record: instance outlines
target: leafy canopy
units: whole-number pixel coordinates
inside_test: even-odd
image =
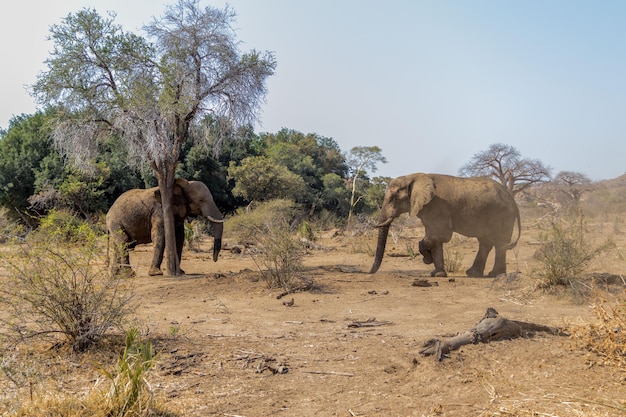
[[[38,113],[32,116],[21,115],[11,119],[8,130],[0,136],[0,205],[7,207],[15,214],[25,212],[31,204],[27,200],[35,191],[35,180],[37,171],[42,161],[49,155],[55,152],[49,137],[50,131],[47,125],[48,115],[42,113]]]
[[[175,243],[172,199],[175,176],[182,145],[187,139],[192,126],[198,126],[207,114],[215,115],[215,120],[227,119],[237,127],[258,120],[258,110],[266,95],[265,79],[274,73],[276,63],[271,52],[256,52],[240,53],[233,28],[235,14],[228,6],[223,9],[199,6],[199,0],[179,0],[176,4],[166,7],[165,13],[145,27],[146,38],[125,31],[114,22],[115,14],[103,19],[95,10],[85,9],[66,17],[61,25],[53,25],[50,30],[54,48],[47,62],[48,70],[40,74],[32,90],[41,104],[58,106],[64,110],[54,130],[53,138],[63,151],[71,157],[76,165],[86,169],[94,168],[91,162],[102,137],[117,135],[125,141],[130,155],[141,163],[148,163],[152,168],[163,197],[164,224],[168,275],[181,274]]]
[[[145,27],[146,38],[125,31],[114,22],[115,14],[111,13],[105,19],[92,9],[84,9],[65,18],[62,24],[52,26],[50,38],[55,45],[46,63],[49,69],[41,74],[32,89],[41,104],[60,105],[67,111],[56,126],[54,137],[58,144],[82,166],[88,165],[100,135],[114,131],[128,142],[128,150],[138,161],[151,163],[157,177],[173,175],[181,145],[187,136],[191,125],[206,114],[224,116],[238,126],[256,121],[259,108],[266,94],[265,79],[273,73],[276,64],[272,53],[253,51],[243,54],[239,52],[232,25],[236,14],[230,9],[200,8],[198,0],[182,0],[166,9],[165,14]]]

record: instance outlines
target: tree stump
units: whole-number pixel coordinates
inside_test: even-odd
[[[536,332],[545,332],[557,335],[566,335],[563,331],[559,329],[532,323],[510,320],[503,317],[493,308],[489,307],[484,316],[474,327],[469,330],[451,337],[440,339],[430,339],[424,344],[420,354],[427,356],[435,355],[438,361],[443,360],[451,351],[459,349],[461,346],[469,344],[487,343],[491,341],[510,339],[521,337],[530,337]]]

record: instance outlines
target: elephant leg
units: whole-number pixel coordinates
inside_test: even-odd
[[[484,271],[487,258],[490,252],[493,247],[493,244],[489,243],[479,240],[479,249],[472,266],[466,271],[467,277],[484,277]]]
[[[422,239],[419,243],[418,246],[420,254],[423,256],[423,262],[426,264],[431,264],[433,263],[433,259],[432,254],[430,247],[427,246],[426,239]]]
[[[179,262],[179,266],[182,260],[182,254],[184,243],[184,224],[180,226],[177,225],[175,228],[176,244],[177,254]],[[180,271],[180,273],[184,275],[186,273],[179,267]]]
[[[120,263],[119,271],[125,275],[131,277],[135,276],[135,274],[131,267],[130,262],[130,249],[127,244],[123,244],[119,249],[121,253],[119,257]]]
[[[110,261],[111,263],[111,274],[114,275],[122,274],[129,277],[133,277],[135,275],[130,265],[129,246],[129,239],[127,235],[121,232],[116,232],[120,235],[110,240],[110,245],[112,245],[112,257]]]
[[[488,277],[495,277],[502,274],[506,273],[506,254],[507,250],[504,246],[498,247],[497,245],[495,252],[495,259],[493,271],[489,272]]]
[[[436,268],[431,272],[431,277],[447,277],[447,274],[444,268],[444,256],[443,243],[437,242],[430,244],[426,243],[430,249],[430,252],[432,256],[432,260]]]
[[[151,237],[153,244],[153,257],[151,266],[148,273],[149,276],[164,275],[160,268],[164,257],[165,241],[164,232],[163,228],[153,228]]]
[[[120,252],[120,246],[115,240],[111,240],[109,244],[109,250],[112,252],[109,258],[109,262],[110,272],[112,276],[119,274],[121,270],[122,260],[122,256]]]
[[[430,253],[430,258],[425,255],[424,258],[425,262],[432,259],[435,268],[431,273],[431,277],[448,277],[444,267],[444,252],[443,245],[451,240],[453,233],[450,217],[446,212],[442,213],[431,209],[424,213],[420,213],[422,221],[425,227],[425,236],[420,247],[428,248]]]

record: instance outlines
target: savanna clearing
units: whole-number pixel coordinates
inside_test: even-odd
[[[361,233],[334,230],[322,231],[306,253],[302,275],[306,289],[284,295],[279,288],[269,289],[250,253],[231,250],[241,243],[228,236],[228,220],[225,226],[224,247],[216,264],[211,259],[211,238],[202,243],[197,251],[185,249],[181,265],[187,275],[180,277],[148,277],[151,245],[139,246],[130,256],[137,275],[133,278],[138,306],[135,319],[143,339],[151,339],[158,353],[157,367],[146,376],[161,408],[172,416],[536,416],[617,416],[626,413],[626,374],[624,367],[584,348],[590,326],[598,322],[598,303],[604,301],[607,312],[624,293],[622,248],[626,245],[626,227],[610,215],[587,221],[584,236],[591,243],[611,238],[616,246],[590,262],[589,277],[575,291],[570,287],[540,288],[537,279],[539,236],[548,228],[549,218],[523,216],[523,235],[515,250],[508,252],[508,274],[495,279],[464,277],[478,247],[475,240],[455,235],[446,252],[457,259],[460,267],[447,278],[430,278],[431,266],[423,264],[416,247],[424,232],[419,222],[405,219],[394,223],[382,266],[377,274],[369,275],[377,231],[365,228]],[[104,346],[82,355],[47,345],[21,346],[16,354],[26,376],[19,385],[1,375],[0,411],[8,413],[18,402],[39,401],[47,397],[84,396],[104,380],[97,366],[113,362],[121,343],[109,340]],[[505,318],[563,329],[567,336],[534,331],[520,338],[467,345],[440,360],[419,353],[426,341],[467,331],[480,321],[489,306]]]

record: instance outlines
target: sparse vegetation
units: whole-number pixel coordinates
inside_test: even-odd
[[[304,214],[287,201],[255,204],[227,219],[225,248],[246,246],[243,257],[227,250],[217,264],[206,265],[206,276],[159,282],[142,274],[132,281],[141,286],[146,308],[136,314],[151,321],[146,329],[158,340],[158,368],[148,343],[125,344],[118,331],[79,354],[71,352],[69,344],[51,349],[49,340],[20,345],[20,349],[4,349],[0,355],[0,386],[6,393],[0,397],[0,414],[11,416],[154,416],[169,417],[215,413],[268,415],[275,409],[274,402],[251,399],[249,393],[260,387],[262,373],[271,378],[272,392],[289,401],[293,409],[313,393],[332,399],[315,406],[317,411],[351,401],[355,394],[330,392],[327,379],[358,372],[369,379],[354,379],[355,388],[365,393],[371,384],[387,380],[392,371],[403,385],[395,384],[389,388],[409,397],[415,388],[434,380],[450,399],[462,392],[454,404],[480,404],[486,415],[501,412],[513,415],[565,415],[572,410],[582,415],[611,415],[612,410],[624,411],[622,380],[624,301],[614,306],[608,302],[594,306],[599,319],[583,320],[587,306],[572,306],[557,294],[537,291],[535,267],[541,265],[531,252],[553,239],[552,224],[532,218],[525,219],[522,263],[529,262],[527,272],[498,277],[508,283],[494,288],[490,279],[469,280],[459,277],[454,280],[430,279],[433,287],[410,286],[417,276],[427,276],[431,266],[423,265],[416,244],[424,233],[416,219],[410,225],[404,218],[394,224],[397,241],[389,241],[389,268],[376,276],[362,275],[365,256],[353,256],[351,248],[372,243],[375,229],[363,223],[363,232],[318,233],[320,224],[300,221]],[[481,344],[467,348],[463,361],[439,366],[397,361],[388,355],[412,358],[424,328],[443,333],[451,330],[452,314],[478,309],[491,302],[507,305],[513,319],[530,317],[541,324],[566,326],[575,339],[547,336],[521,341],[501,341],[487,349]],[[278,226],[302,254],[302,237],[318,237],[306,260],[320,290],[276,300],[265,291],[265,284],[282,289],[263,262],[269,244],[250,234],[280,236],[265,228]],[[578,221],[556,223],[574,243],[581,243],[576,231],[583,231],[583,247],[596,248],[592,237],[610,236],[623,246],[625,237],[613,232],[613,219],[593,221],[586,216],[587,226]],[[591,261],[579,280],[592,285],[586,276],[598,276],[598,266],[612,276],[599,287],[608,298],[610,291],[623,290],[619,274],[624,262],[617,249]],[[310,385],[294,387],[291,380],[254,361],[256,353],[264,358],[284,357],[289,368],[311,371]],[[446,248],[446,258],[466,257],[456,269],[465,270],[475,248],[475,239],[455,235]],[[460,408],[425,399],[411,400],[411,408],[426,414],[437,407],[453,414]],[[374,406],[394,414],[408,410],[390,397],[353,413],[375,413]],[[68,233],[57,233],[57,246],[75,247],[74,239],[60,239],[79,234],[70,228]],[[2,247],[7,252],[49,235],[39,231],[22,243]],[[372,330],[350,326],[354,322],[371,325],[389,321],[398,325]],[[187,260],[199,269],[208,257],[192,252]],[[349,343],[353,355],[344,359],[336,354]],[[304,284],[301,270],[294,274],[293,286]],[[423,312],[435,312],[437,321],[422,320]],[[604,387],[603,393],[586,391],[587,384]],[[147,248],[133,252],[135,256],[150,257]],[[478,370],[470,378],[460,369]],[[419,324],[419,331],[407,325],[412,320]],[[159,410],[166,396],[168,411]],[[476,409],[460,410],[464,416]],[[575,334],[573,322],[581,325]],[[474,320],[462,317],[469,326]],[[202,238],[200,249],[208,247]],[[381,378],[381,365],[387,366]],[[446,371],[455,368],[455,376]]]
[[[0,253],[0,257],[7,271],[5,284],[0,291],[0,303],[9,316],[0,322],[2,333],[13,345],[34,338],[62,336],[74,351],[84,351],[112,328],[121,328],[124,319],[132,310],[133,292],[130,281],[110,275],[107,269],[103,246],[97,233],[85,223],[76,221],[65,214],[54,212],[43,220],[39,230],[29,236],[24,243],[15,243]]]
[[[185,243],[190,250],[195,251],[199,251],[202,239],[205,234],[206,222],[202,219],[195,219],[190,222],[185,222],[184,227],[184,233]]]
[[[148,373],[156,363],[156,356],[151,342],[142,342],[139,337],[138,329],[131,329],[126,335],[126,339],[124,351],[120,356],[113,372],[102,368],[101,371],[106,378],[111,381],[111,387],[105,395],[105,401],[106,415],[112,417],[148,416],[154,404],[153,392],[147,379]]]
[[[449,248],[451,249],[444,248],[444,269],[448,272],[453,272],[451,273],[457,272],[461,270],[462,264],[464,258],[464,254],[454,248]]]
[[[604,297],[599,296],[594,304],[594,311],[597,318],[597,322],[580,327],[574,332],[574,337],[584,349],[594,353],[601,359],[600,363],[611,365],[615,365],[621,368],[626,368],[626,300],[620,297],[613,303],[608,302]],[[626,407],[622,411],[626,411]]]
[[[607,250],[615,246],[611,240],[607,240],[600,245],[596,245],[585,239],[585,228],[584,219],[581,217],[571,224],[552,222],[548,231],[540,235],[541,246],[536,256],[540,265],[537,271],[537,275],[540,280],[540,287],[545,288],[556,286],[570,286],[576,290],[580,290],[579,283],[585,278],[583,274],[590,261]]]
[[[175,416],[173,414],[160,410],[147,378],[156,363],[156,357],[151,341],[144,342],[140,340],[139,333],[135,328],[125,334],[125,346],[114,367],[110,369],[105,365],[99,365],[98,370],[105,379],[100,379],[82,395],[68,395],[62,392],[58,392],[50,384],[43,386],[44,392],[34,392],[32,381],[27,398],[17,398],[13,405],[5,404],[0,409],[2,414],[18,417],[72,417],[95,416],[122,417]],[[26,355],[31,357],[30,369],[32,373],[28,377],[31,381],[43,376],[45,364],[32,359],[36,355]],[[14,362],[10,368],[14,375],[17,368]],[[9,376],[9,367],[3,367],[4,374]],[[19,386],[18,380],[10,379]],[[8,364],[7,360],[3,360],[3,365]],[[20,368],[25,369],[23,363]],[[110,385],[105,384],[109,381]]]
[[[249,248],[249,252],[261,272],[266,283],[269,288],[282,288],[286,290],[293,289],[301,284],[301,278],[299,274],[302,269],[302,259],[305,253],[305,247],[296,232],[298,227],[298,213],[294,206],[293,202],[286,200],[275,200],[265,203],[261,203],[251,210],[241,211],[229,224],[238,235],[240,240]]]

